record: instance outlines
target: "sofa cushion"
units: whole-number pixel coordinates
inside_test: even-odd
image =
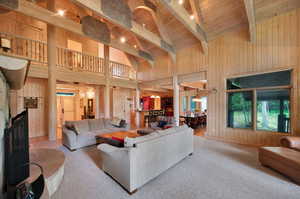
[[[104,119],[104,125],[106,129],[111,128],[113,127],[111,123],[111,120],[109,119]]]
[[[86,133],[90,131],[89,124],[88,120],[82,120],[74,122],[74,126],[78,134],[81,134]]]
[[[108,129],[99,129],[101,130],[92,131],[92,133],[94,133],[96,135],[107,133],[108,133],[112,132]]]
[[[90,131],[95,131],[100,130],[104,128],[105,128],[104,121],[104,119],[102,118],[98,119],[90,119],[88,120],[90,129]]]
[[[185,129],[186,129],[190,128],[185,124],[183,125],[174,127],[175,130],[177,131],[181,131]]]
[[[144,142],[159,137],[158,133],[156,132],[152,132],[154,133],[151,133],[147,135],[134,138],[125,137],[124,142],[124,146],[127,147],[134,147],[135,145],[135,144]]]
[[[174,126],[173,128],[169,128],[164,130],[157,130],[157,133],[160,135],[166,135],[177,132],[177,130]]]

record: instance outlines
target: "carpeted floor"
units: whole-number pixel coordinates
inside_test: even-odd
[[[176,165],[142,187],[133,195],[129,195],[113,180],[100,169],[100,164],[101,160],[100,155],[95,146],[72,152],[62,147],[61,148],[65,153],[67,158],[65,168],[65,174],[63,182],[60,188],[54,195],[53,199],[121,199],[125,198],[138,199],[242,199],[300,199],[300,187],[292,183],[280,175],[260,165],[257,159],[257,149],[208,140],[202,137],[195,136],[194,154]]]

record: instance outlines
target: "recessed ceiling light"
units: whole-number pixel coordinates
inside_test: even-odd
[[[195,16],[194,18],[194,15],[190,15],[190,19],[193,20],[194,20]]]
[[[65,10],[61,10],[61,9],[57,11],[57,14],[60,16],[64,16],[65,14]]]
[[[126,42],[126,38],[125,37],[121,37],[120,40],[121,43],[125,43]]]
[[[184,2],[184,0],[178,0],[178,4],[182,5]]]

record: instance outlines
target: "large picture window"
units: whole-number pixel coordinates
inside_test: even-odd
[[[264,131],[280,132],[289,133],[290,131],[290,99],[291,77],[291,70],[287,71],[283,71],[236,78],[227,79],[227,127],[234,128],[246,128]]]

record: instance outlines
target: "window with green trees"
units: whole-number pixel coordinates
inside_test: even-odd
[[[286,133],[290,132],[290,99],[291,77],[291,70],[283,71],[236,78],[228,79],[227,82],[227,126],[231,128],[246,128],[264,131],[282,132]]]
[[[229,93],[228,96],[228,127],[235,128],[252,128],[252,109],[253,103],[252,99],[253,97],[253,93],[248,91],[244,92],[237,92]]]

